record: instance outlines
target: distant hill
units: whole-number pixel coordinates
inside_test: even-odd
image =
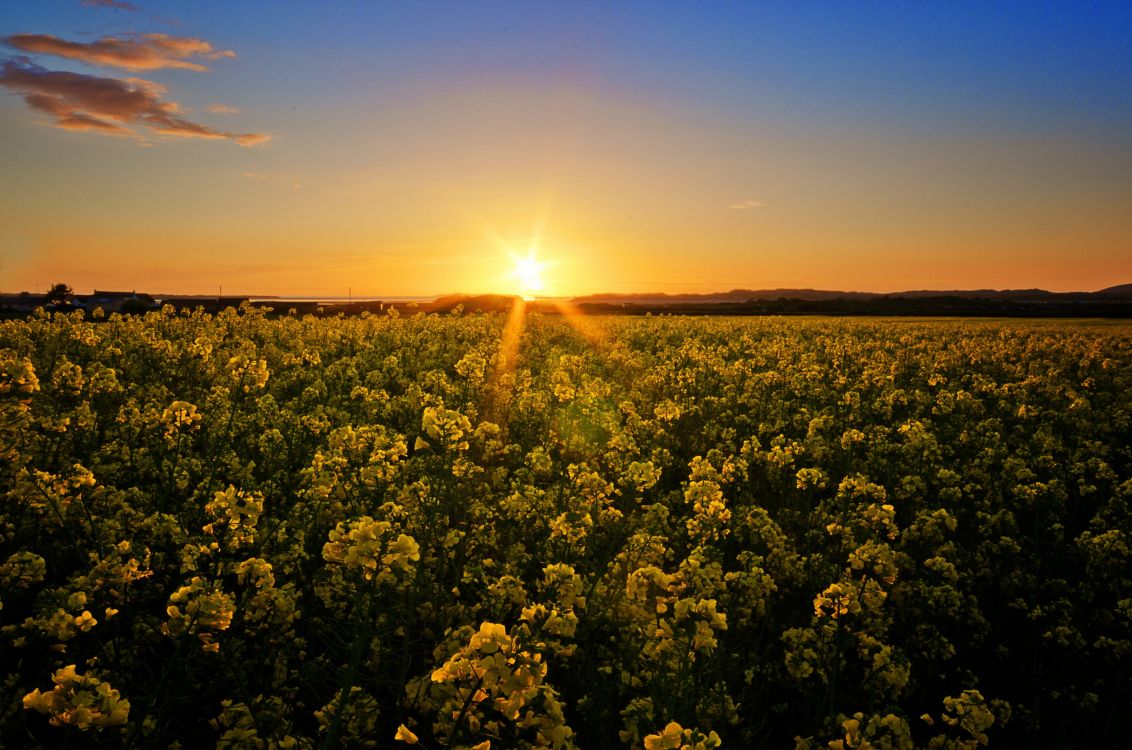
[[[654,305],[734,302],[738,303],[756,300],[778,299],[783,298],[811,300],[846,299],[871,299],[882,295],[877,293],[830,291],[810,289],[784,289],[762,290],[735,289],[727,292],[705,293],[682,293],[674,294],[660,293],[638,294],[598,294],[573,298],[573,303],[624,304],[635,304]]]
[[[674,294],[657,293],[641,294],[599,294],[575,297],[573,303],[581,305],[631,305],[653,307],[678,306],[784,300],[798,300],[812,302],[841,300],[852,301],[950,298],[955,299],[1026,302],[1075,302],[1132,300],[1132,283],[1093,292],[1053,292],[1041,289],[999,290],[988,289],[968,290],[913,290],[890,293],[784,288],[765,290],[735,289],[727,292]]]
[[[1132,284],[1123,284],[1106,288],[1095,293],[1096,295],[1108,298],[1132,298]]]

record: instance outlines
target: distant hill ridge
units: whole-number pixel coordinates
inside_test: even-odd
[[[1058,302],[1132,300],[1132,284],[1124,284],[1092,292],[1053,292],[1041,289],[996,290],[992,289],[960,290],[911,290],[891,293],[785,288],[762,290],[736,289],[727,292],[670,294],[664,293],[626,294],[605,293],[575,297],[572,301],[577,304],[624,304],[658,306],[671,305],[733,303],[786,299],[810,301],[949,298],[1009,301]]]

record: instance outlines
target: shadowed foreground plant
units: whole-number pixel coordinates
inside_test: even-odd
[[[82,730],[94,729],[125,724],[128,718],[130,704],[128,700],[121,698],[118,690],[94,676],[77,674],[76,665],[71,664],[58,670],[51,677],[56,686],[48,693],[42,693],[38,688],[27,694],[23,699],[24,708],[47,715],[51,724],[58,726],[72,726]]]

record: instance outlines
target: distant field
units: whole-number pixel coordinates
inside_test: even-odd
[[[1094,328],[1108,328],[1123,331],[1127,334],[1132,334],[1132,320],[1113,318],[1028,318],[1006,317],[927,317],[905,316],[883,316],[864,318],[851,318],[833,315],[820,315],[818,316],[806,316],[801,319],[850,323],[855,320],[864,323],[921,324],[925,323],[958,326],[989,324],[1005,327],[1029,327]]]
[[[160,313],[90,322],[60,315],[0,323],[0,736],[13,746],[252,747],[600,748],[1111,747],[1121,745],[1132,681],[1132,326],[1112,320],[737,318],[444,315],[270,318],[247,309],[214,315]]]

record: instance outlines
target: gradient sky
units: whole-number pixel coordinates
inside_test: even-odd
[[[419,295],[516,290],[510,255],[537,245],[548,295],[798,287],[870,290],[1042,287],[1053,290],[1092,290],[1132,281],[1132,8],[1129,2],[744,3],[618,2],[207,2],[6,0],[0,12],[0,291],[34,290],[62,280],[83,293],[95,288],[162,292],[309,295]]]

